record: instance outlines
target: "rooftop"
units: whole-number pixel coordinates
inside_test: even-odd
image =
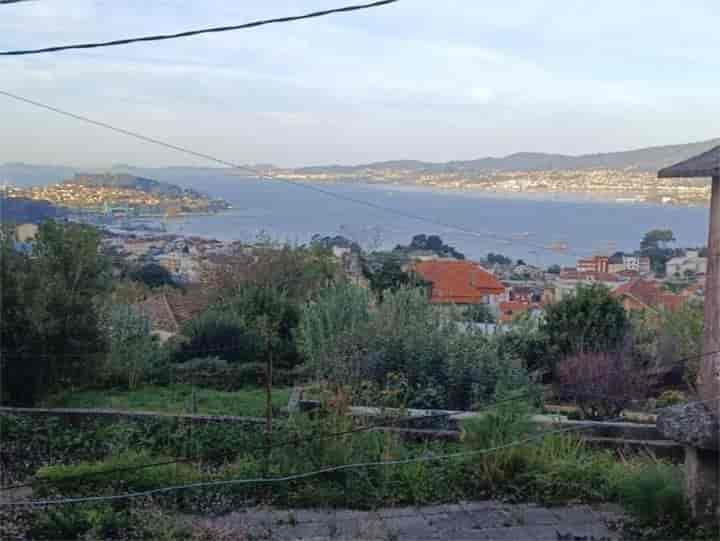
[[[435,261],[421,261],[415,264],[415,271],[428,281],[433,283],[431,302],[438,303],[477,304],[484,303],[484,296],[502,294],[505,290],[505,286],[491,273],[475,262],[467,261],[433,260]]]
[[[720,145],[713,149],[684,161],[663,169],[659,171],[658,178],[685,178],[708,177],[720,176]]]

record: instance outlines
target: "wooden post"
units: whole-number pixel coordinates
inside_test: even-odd
[[[712,181],[712,188],[708,245],[708,255],[705,291],[703,356],[701,360],[698,375],[698,388],[701,399],[709,401],[707,405],[716,413],[720,412],[720,401],[709,402],[720,397],[720,385],[719,381],[720,359],[720,348],[720,176],[713,176]]]
[[[712,176],[712,188],[705,292],[703,354],[700,361],[697,381],[700,398],[715,415],[716,419],[720,418],[720,382],[719,378],[720,362],[720,176]],[[693,515],[696,519],[713,522],[720,516],[720,458],[717,451],[705,450],[685,445],[685,473],[686,491]]]

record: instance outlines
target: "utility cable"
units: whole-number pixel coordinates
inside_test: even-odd
[[[370,3],[353,5],[313,12],[301,15],[291,16],[260,20],[236,25],[221,26],[192,30],[169,34],[161,34],[130,38],[119,39],[101,42],[82,43],[30,49],[12,50],[0,52],[0,56],[18,56],[57,52],[68,50],[87,49],[110,47],[142,42],[152,42],[185,38],[205,34],[218,33],[253,28],[266,25],[296,21],[327,16],[333,14],[352,12],[378,7],[394,3],[399,0],[381,0]]]
[[[250,452],[268,450],[310,442],[332,439],[354,434],[371,431],[381,428],[396,428],[398,424],[449,418],[457,414],[457,412],[446,412],[437,414],[408,416],[392,420],[393,425],[389,427],[386,422],[382,421],[378,423],[345,431],[301,438],[291,438],[268,446],[264,444],[249,450]],[[93,472],[66,477],[58,480],[52,480],[36,479],[25,483],[5,486],[0,487],[0,491],[11,490],[38,485],[46,485],[61,484],[65,482],[81,480],[98,476],[129,472],[175,464],[197,462],[199,457],[188,457],[159,462]],[[483,407],[482,410],[472,413],[479,413],[485,410],[489,410],[499,405],[512,402],[530,397],[530,393],[523,393],[497,401]],[[213,460],[237,456],[238,451],[233,451],[212,454],[203,458],[207,460]]]
[[[169,143],[159,139],[147,136],[135,131],[128,130],[72,112],[68,111],[3,90],[0,90],[0,95],[77,120],[110,130],[136,139],[195,157],[216,163],[229,168],[242,170],[264,180],[280,182],[340,200],[369,208],[374,210],[425,223],[438,227],[456,231],[470,236],[488,239],[509,244],[515,244],[555,253],[559,252],[578,257],[584,257],[589,255],[565,250],[555,250],[551,246],[518,240],[511,236],[502,235],[489,231],[479,231],[399,209],[382,205],[363,199],[343,194],[307,183],[294,181],[289,179],[262,174],[250,167],[225,160],[212,155]]]
[[[438,455],[426,455],[405,459],[378,461],[348,464],[323,468],[298,474],[276,477],[271,477],[210,481],[165,487],[143,491],[115,495],[49,499],[8,502],[0,502],[0,507],[37,506],[123,500],[197,488],[207,488],[232,485],[273,484],[290,482],[313,477],[328,473],[350,470],[428,462],[434,462],[474,456],[480,456],[536,442],[541,440],[548,436],[591,428],[595,425],[587,425],[551,430],[513,442],[480,450],[468,451],[463,451]]]

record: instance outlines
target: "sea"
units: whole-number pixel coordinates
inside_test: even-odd
[[[366,249],[381,249],[409,243],[415,234],[435,234],[470,258],[477,259],[493,252],[541,266],[571,264],[578,258],[593,254],[636,250],[644,234],[651,229],[671,229],[675,234],[678,246],[700,246],[706,243],[709,215],[707,206],[675,206],[621,201],[617,198],[603,199],[575,194],[516,194],[444,190],[403,185],[348,183],[314,183],[290,184],[274,180],[223,175],[214,177],[185,179],[173,178],[174,182],[205,190],[214,196],[225,198],[233,208],[215,215],[196,215],[167,220],[166,226],[169,232],[227,240],[253,241],[260,235],[296,245],[307,243],[315,235],[341,235],[356,241]]]

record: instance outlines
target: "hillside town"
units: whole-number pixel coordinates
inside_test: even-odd
[[[112,175],[75,175],[75,177],[58,183],[27,187],[14,186],[6,183],[0,187],[0,194],[7,198],[46,202],[76,212],[114,215],[118,217],[129,216],[166,214],[173,215],[188,213],[207,213],[225,209],[229,207],[227,203],[192,190],[184,190],[176,186],[149,181],[150,186],[156,185],[167,189],[149,190],[145,184],[136,186],[129,182],[125,185],[119,184],[95,182],[96,178],[114,180]]]
[[[498,254],[490,254],[486,260],[470,261],[435,237],[443,249],[416,248],[417,238],[428,238],[419,234],[407,248],[397,247],[394,251],[366,253],[355,243],[343,237],[316,237],[310,244],[325,250],[337,266],[337,271],[352,282],[366,288],[370,287],[368,275],[379,268],[377,262],[391,255],[402,272],[413,274],[431,284],[430,302],[439,307],[488,306],[490,321],[506,326],[521,316],[541,317],[545,307],[575,294],[579,286],[600,285],[609,289],[628,310],[676,310],[687,303],[702,302],[707,260],[698,249],[676,249],[664,264],[663,272],[653,270],[650,256],[634,253],[618,253],[578,259],[574,267],[551,266],[543,269],[520,260],[514,262]],[[124,265],[157,265],[166,271],[172,282],[179,286],[198,286],[205,290],[219,287],[224,272],[239,272],[252,266],[260,250],[283,248],[266,240],[246,243],[164,233],[113,230],[106,232],[102,243],[104,251],[114,257],[116,275]],[[34,224],[16,225],[16,248],[30,254],[38,226]]]
[[[347,171],[321,170],[301,171],[273,169],[266,172],[271,176],[287,179],[323,182],[355,182],[411,184],[442,189],[511,193],[563,193],[587,195],[598,198],[630,203],[658,203],[672,205],[708,205],[711,189],[707,182],[691,182],[674,179],[660,179],[650,172],[630,168],[620,169],[559,170],[550,168],[546,170],[488,171],[419,171],[415,168],[394,167],[390,168],[377,167],[372,169]]]

